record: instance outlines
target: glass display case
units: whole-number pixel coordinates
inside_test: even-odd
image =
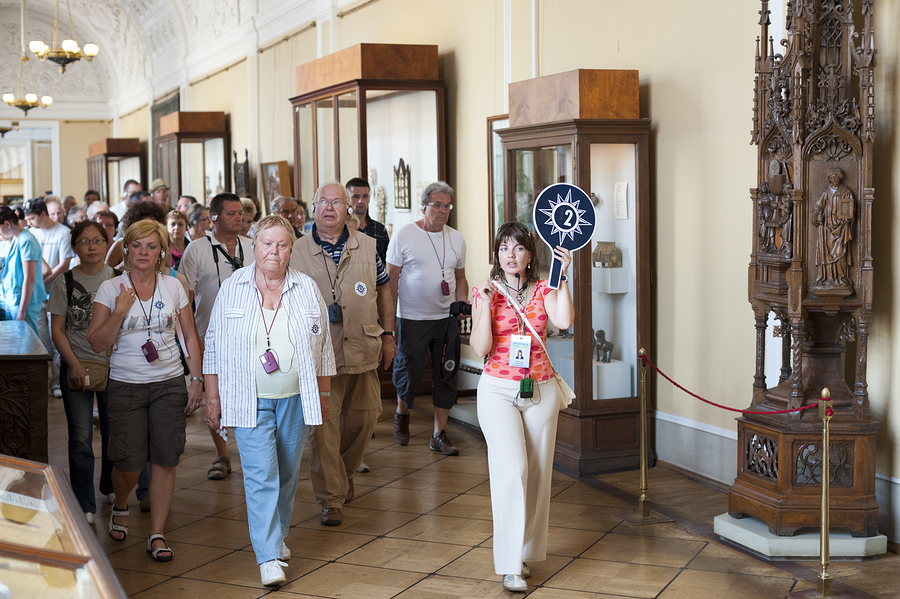
[[[190,195],[205,205],[216,193],[231,192],[230,140],[224,112],[176,112],[163,116],[160,120],[160,135],[158,146],[160,161],[155,170],[160,177],[170,185],[170,196]]]
[[[126,595],[93,532],[88,525],[65,477],[54,468],[45,464],[7,456],[0,456],[0,572],[0,597],[78,597],[86,599],[124,598]]]
[[[98,192],[102,201],[112,205],[124,199],[121,196],[125,181],[132,179],[140,182],[143,189],[148,185],[145,178],[146,168],[146,154],[138,138],[107,138],[89,145],[89,156],[87,160],[88,176],[88,188]]]
[[[444,95],[444,82],[438,79],[437,46],[378,44],[361,44],[297,67],[297,96],[291,99],[294,121],[294,195],[306,201],[311,199],[319,185],[330,180],[346,181],[356,176],[368,180],[372,187],[371,217],[385,224],[390,232],[418,219],[417,198],[426,184],[446,178]]]
[[[510,86],[510,127],[497,131],[503,142],[504,183],[503,220],[517,220],[532,226],[533,203],[543,189],[554,183],[572,183],[590,195],[596,215],[596,226],[590,244],[575,253],[568,283],[575,305],[575,321],[572,329],[560,331],[549,326],[547,349],[556,368],[574,390],[577,396],[569,408],[560,413],[555,463],[562,469],[580,476],[638,467],[640,430],[639,348],[645,348],[652,360],[650,340],[651,294],[650,282],[651,260],[649,176],[649,119],[632,118],[573,118],[534,123],[535,114],[522,115],[528,95],[516,95],[515,84]],[[549,275],[550,249],[541,242],[539,253],[543,279]],[[540,88],[543,83],[540,78],[522,84]],[[581,106],[578,114],[593,112]],[[636,73],[632,93],[637,94]],[[558,88],[559,80],[546,84]],[[567,115],[549,114],[547,119]]]

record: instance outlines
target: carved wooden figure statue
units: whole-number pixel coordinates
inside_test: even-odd
[[[852,237],[852,227],[855,216],[855,205],[852,191],[847,186],[842,184],[843,174],[839,168],[830,168],[827,173],[827,183],[820,195],[812,211],[812,221],[818,228],[816,259],[817,274],[815,281],[817,287],[846,289],[849,294],[853,287],[849,274],[850,261],[849,244]]]

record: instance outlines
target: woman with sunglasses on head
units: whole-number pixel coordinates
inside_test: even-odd
[[[112,476],[115,498],[108,527],[110,537],[119,543],[127,537],[128,497],[145,465],[150,462],[150,526],[146,549],[156,561],[169,561],[175,556],[162,535],[174,491],[176,468],[185,445],[185,417],[200,407],[202,399],[202,358],[193,318],[185,290],[177,279],[159,272],[168,250],[168,234],[163,225],[153,220],[142,220],[130,226],[124,236],[123,251],[127,273],[102,283],[95,298],[93,315],[87,337],[94,351],[100,352],[112,347],[109,379],[110,433],[109,458],[115,463]],[[186,387],[176,335],[185,351],[190,373],[190,384]]]
[[[557,422],[560,403],[553,370],[539,340],[533,338],[531,327],[545,340],[548,318],[558,329],[567,329],[574,321],[574,305],[567,285],[564,281],[557,290],[550,289],[546,280],[539,279],[539,263],[535,237],[525,225],[517,222],[507,222],[498,229],[493,244],[493,266],[490,276],[474,293],[470,345],[477,355],[487,357],[477,391],[478,418],[487,443],[494,534],[493,549],[495,572],[503,577],[504,588],[516,592],[525,592],[531,571],[525,561],[545,561],[549,523],[550,491]],[[572,260],[569,251],[557,245],[553,254],[561,263],[564,276]],[[516,359],[520,347],[526,360]],[[527,318],[530,328],[519,315],[520,310]]]
[[[117,273],[104,263],[109,241],[107,233],[99,222],[83,221],[74,225],[71,235],[72,246],[79,260],[78,265],[54,281],[48,302],[48,309],[51,314],[51,333],[54,345],[60,353],[60,386],[67,421],[68,433],[69,474],[74,493],[89,523],[93,523],[96,506],[94,489],[93,406],[95,393],[97,401],[101,438],[101,461],[100,492],[107,495],[113,492],[112,479],[112,463],[107,456],[109,433],[108,402],[108,386],[101,391],[86,390],[92,383],[82,361],[109,362],[106,352],[94,352],[87,339],[87,331],[91,320],[94,297],[102,283],[114,277]]]

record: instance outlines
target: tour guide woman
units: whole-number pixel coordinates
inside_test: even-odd
[[[147,551],[156,561],[170,561],[174,554],[162,534],[173,497],[177,466],[185,445],[186,415],[194,412],[202,402],[202,358],[194,322],[185,290],[176,278],[160,274],[160,264],[168,252],[168,235],[163,225],[153,220],[142,220],[131,225],[124,234],[123,252],[127,273],[101,283],[97,292],[87,338],[93,350],[98,353],[112,347],[108,388],[110,427],[109,458],[115,463],[112,476],[115,498],[108,528],[110,536],[114,541],[124,541],[127,535],[128,497],[145,465],[149,460],[151,512]],[[185,351],[190,373],[190,383],[186,388],[176,332]]]
[[[248,512],[250,535],[264,586],[277,585],[286,581],[282,568],[291,553],[284,541],[289,529],[302,453],[309,426],[321,424],[328,415],[331,376],[336,374],[329,324],[323,299],[311,278],[287,266],[295,237],[292,225],[280,215],[270,215],[257,222],[253,239],[254,263],[238,270],[223,284],[216,298],[206,336],[204,362],[207,396],[206,421],[211,429],[233,427],[240,452]]]
[[[487,358],[477,389],[478,418],[487,443],[494,530],[493,549],[495,572],[503,577],[504,588],[523,593],[528,589],[524,580],[531,572],[525,561],[542,561],[546,559],[552,470],[559,404],[552,368],[544,351],[507,299],[495,286],[495,282],[518,304],[533,327],[546,340],[547,319],[560,329],[568,329],[573,323],[574,305],[566,282],[554,291],[538,276],[539,266],[535,237],[524,224],[508,221],[499,228],[493,243],[493,267],[489,277],[478,289],[474,297],[470,346],[479,355]],[[521,335],[530,340],[529,368],[510,367],[511,343],[513,335]],[[554,251],[564,275],[571,262],[570,251],[558,246]],[[523,378],[533,378],[533,398],[523,398],[519,393]]]

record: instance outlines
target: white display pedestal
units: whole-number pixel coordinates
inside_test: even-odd
[[[594,267],[591,269],[592,275],[592,291],[612,294],[627,293],[629,289],[629,270],[625,267],[612,268]]]
[[[632,389],[631,364],[617,360],[612,360],[608,364],[593,360],[594,376],[594,395],[593,399],[597,400],[633,397]],[[560,372],[571,386],[574,381],[574,356],[564,356],[557,367]]]
[[[803,529],[792,536],[778,536],[771,533],[765,523],[753,517],[734,519],[726,513],[714,518],[714,532],[724,538],[753,551],[773,559],[818,558],[820,554],[820,537],[818,529]],[[829,535],[830,556],[834,558],[868,557],[887,553],[887,537],[883,535],[868,537],[854,538],[847,532],[833,528]]]

